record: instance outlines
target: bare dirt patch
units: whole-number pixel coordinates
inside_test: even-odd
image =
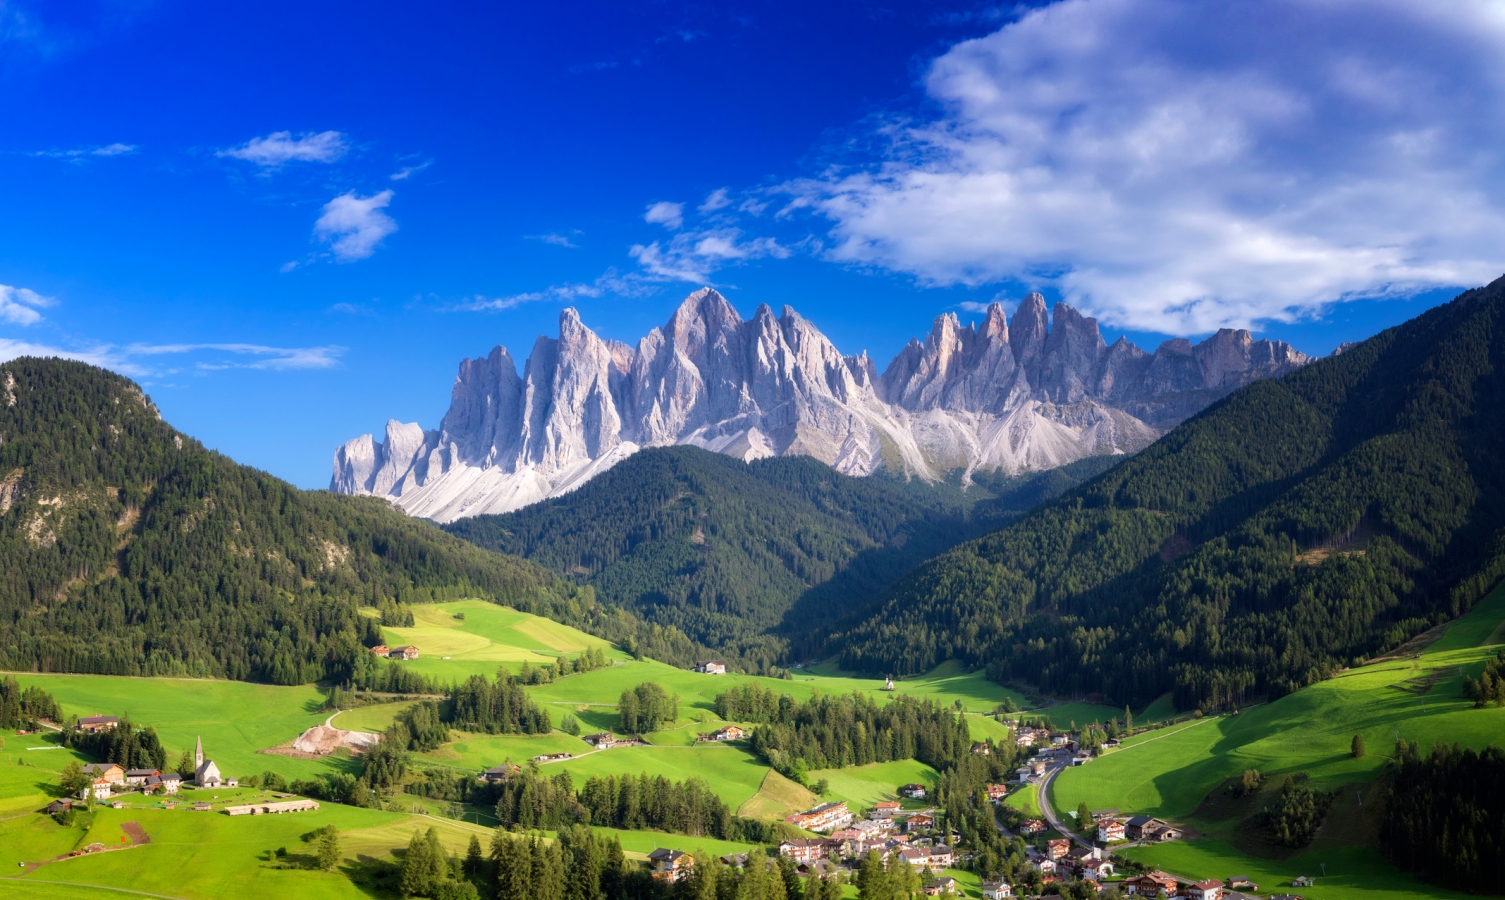
[[[134,821],[122,823],[121,828],[130,839],[132,846],[140,846],[150,843],[150,838],[140,824]]]

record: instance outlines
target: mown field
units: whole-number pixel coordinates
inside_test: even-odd
[[[1184,875],[1225,877],[1230,870],[1260,874],[1272,884],[1288,884],[1292,876],[1321,874],[1321,863],[1327,862],[1329,877],[1304,896],[1322,898],[1458,895],[1423,886],[1386,862],[1374,848],[1374,807],[1360,804],[1388,760],[1398,736],[1427,748],[1440,741],[1478,748],[1505,743],[1505,708],[1475,709],[1462,695],[1462,676],[1477,674],[1498,648],[1483,641],[1496,639],[1505,620],[1505,589],[1501,587],[1417,657],[1370,663],[1267,704],[1229,715],[1197,720],[1131,738],[1122,749],[1080,768],[1068,770],[1055,780],[1050,799],[1058,810],[1072,810],[1078,804],[1152,814],[1185,823],[1203,837],[1182,843],[1127,851],[1130,855]],[[1246,821],[1263,804],[1257,797],[1240,805],[1227,801],[1223,785],[1249,768],[1265,774],[1268,791],[1288,775],[1308,777],[1313,787],[1339,791],[1339,800],[1311,848],[1298,854],[1265,844]],[[1363,735],[1367,755],[1354,759],[1349,750],[1355,733]]]

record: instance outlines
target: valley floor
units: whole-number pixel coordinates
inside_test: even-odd
[[[1428,747],[1438,740],[1480,747],[1505,738],[1505,709],[1475,709],[1460,696],[1461,677],[1478,671],[1505,629],[1505,595],[1500,589],[1418,656],[1359,667],[1274,702],[1222,716],[1187,720],[1135,736],[1113,752],[1055,778],[1048,800],[1059,813],[1087,805],[1158,816],[1188,827],[1188,841],[1124,850],[1126,856],[1189,878],[1249,874],[1268,892],[1300,875],[1318,876],[1318,886],[1300,893],[1315,900],[1458,896],[1420,883],[1386,863],[1374,847],[1375,807],[1366,801],[1397,735]],[[119,895],[108,887],[170,898],[391,896],[391,884],[376,877],[391,868],[415,830],[437,827],[444,846],[462,853],[473,834],[486,844],[495,821],[492,810],[466,807],[462,821],[448,803],[399,794],[385,811],[325,803],[316,813],[232,818],[217,811],[227,803],[262,795],[252,788],[184,793],[176,810],[132,794],[125,809],[99,808],[92,827],[64,826],[37,812],[57,794],[58,772],[81,755],[57,745],[56,735],[5,735],[0,753],[0,893],[21,900]],[[609,667],[527,688],[556,721],[572,713],[585,731],[615,730],[620,693],[649,680],[680,696],[679,721],[646,737],[646,745],[597,752],[569,734],[491,735],[455,731],[450,742],[414,758],[415,766],[469,773],[546,754],[569,753],[572,758],[542,765],[545,775],[568,770],[578,784],[592,775],[661,774],[675,781],[698,776],[738,815],[774,821],[824,799],[865,807],[894,798],[899,784],[936,781],[935,771],[913,760],[811,772],[830,786],[822,799],[767,767],[743,743],[697,744],[696,735],[722,725],[713,712],[716,693],[750,681],[797,697],[857,691],[888,698],[881,682],[822,667],[797,670],[789,680],[696,674],[609,650]],[[14,675],[22,684],[44,687],[72,714],[123,714],[157,729],[170,753],[169,765],[199,738],[225,774],[243,777],[271,770],[291,779],[359,770],[359,760],[343,754],[309,759],[266,753],[327,719],[338,728],[381,732],[408,704],[366,706],[332,714],[315,686],[285,687],[204,680],[25,674]],[[421,607],[414,629],[389,629],[391,643],[415,642],[425,653],[413,667],[448,680],[551,660],[601,643],[570,628],[475,601]],[[1340,800],[1312,846],[1294,854],[1266,845],[1246,824],[1260,797],[1234,801],[1221,788],[1247,769],[1258,769],[1272,786],[1286,774],[1307,776],[1313,785],[1340,790]],[[964,707],[974,739],[1005,739],[1009,733],[989,712],[1006,700],[1023,705],[1025,697],[948,663],[925,676],[897,683],[897,692]],[[615,832],[635,859],[658,847],[723,854],[753,849],[743,844],[655,832]],[[1078,701],[1030,711],[1061,727],[1122,716],[1122,710]],[[309,834],[327,824],[339,828],[345,857],[336,873],[314,871]],[[1009,797],[1009,805],[1037,815],[1039,798],[1031,785]],[[1139,724],[1170,719],[1175,713],[1164,699],[1134,716]],[[981,896],[975,875],[953,871],[967,897]],[[1371,754],[1356,760],[1348,753],[1353,734],[1362,733]],[[98,843],[110,850],[62,860],[58,856]],[[215,812],[193,812],[192,800],[211,801]]]

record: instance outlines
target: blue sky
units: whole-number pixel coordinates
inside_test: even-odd
[[[520,359],[569,304],[600,334],[634,342],[699,284],[716,284],[746,316],[760,303],[795,306],[845,350],[887,359],[942,311],[969,315],[996,296],[1010,311],[1028,289],[1066,299],[1150,349],[1167,334],[1202,335],[1221,325],[1247,326],[1317,355],[1370,334],[1505,271],[1501,94],[1505,87],[1505,15],[1498,4],[1275,0],[1261,4],[1074,0],[1032,8],[952,2],[900,4],[348,4],[0,3],[0,356],[52,351],[100,362],[139,378],[174,424],[230,455],[311,488],[326,485],[334,446],[391,418],[437,425],[459,360],[504,343]]]

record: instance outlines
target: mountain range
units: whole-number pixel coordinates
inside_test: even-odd
[[[1224,329],[1198,344],[1171,339],[1149,354],[1122,338],[1107,346],[1094,320],[1059,302],[1050,317],[1040,294],[1026,296],[1010,321],[995,302],[978,323],[963,326],[955,313],[937,316],[925,341],[912,340],[880,375],[867,353],[844,355],[811,323],[786,306],[778,317],[763,304],[745,321],[718,291],[706,287],[689,295],[668,321],[632,346],[599,337],[582,323],[574,308],[562,311],[558,338],[538,337],[520,372],[505,346],[460,364],[448,411],[435,431],[391,420],[381,440],[367,433],[335,450],[331,491],[386,497],[413,515],[444,522],[478,514],[507,512],[573,489],[645,446],[692,445],[747,461],[776,456],[809,455],[850,476],[885,472],[935,482],[959,470],[965,483],[978,471],[1010,474],[1048,469],[1091,456],[1137,453],[1189,416],[1249,381],[1293,371],[1309,360],[1285,343],[1253,339],[1248,331]]]
[[[901,674],[924,672],[945,659],[984,667],[996,681],[1020,680],[1058,695],[1098,695],[1139,704],[1172,690],[1178,709],[1224,707],[1287,693],[1393,649],[1413,636],[1461,615],[1505,576],[1505,288],[1503,278],[1284,377],[1252,383],[1189,420],[1141,453],[999,530],[950,550],[910,572],[826,646],[848,670]]]

